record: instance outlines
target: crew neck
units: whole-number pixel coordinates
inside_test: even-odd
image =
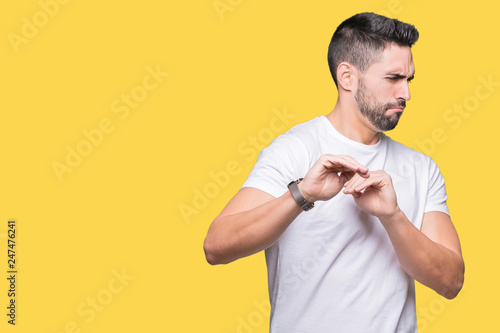
[[[370,145],[364,144],[351,139],[345,136],[338,131],[328,119],[325,115],[318,116],[325,124],[328,128],[328,133],[330,133],[338,139],[354,147],[369,151],[373,151],[378,150],[381,146],[386,137],[384,133],[380,133],[380,137],[377,143]]]

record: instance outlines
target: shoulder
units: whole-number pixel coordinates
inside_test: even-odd
[[[321,140],[320,135],[326,130],[325,121],[320,117],[316,117],[310,120],[296,125],[283,134],[274,139],[272,143],[283,141],[289,142],[291,144],[297,144],[302,146],[307,149],[309,149],[312,147],[317,147],[318,141]]]
[[[293,159],[294,158],[304,159],[304,157],[309,156],[311,152],[311,147],[314,147],[317,140],[315,134],[321,126],[321,123],[317,117],[308,121],[296,125],[284,133],[275,138],[269,145],[260,152],[260,157],[266,156],[266,155],[275,159],[280,159],[286,156]]]
[[[300,139],[307,139],[316,134],[324,128],[324,120],[320,117],[316,117],[310,120],[296,125],[286,132],[285,134],[296,137]]]
[[[265,148],[260,152],[256,163],[242,187],[254,187],[270,194],[275,197],[282,195],[287,189],[287,184],[291,181],[302,177],[306,174],[310,167],[312,157],[311,152],[311,142],[314,131],[319,127],[316,118],[306,122],[296,125],[285,133],[280,135],[276,138]]]
[[[296,125],[285,133],[280,135],[271,141],[270,145],[263,149],[258,156],[257,166],[267,166],[267,168],[293,169],[298,171],[302,176],[308,171],[311,164],[315,162],[316,151],[318,148],[318,132],[322,126],[320,118],[316,117],[306,122]]]

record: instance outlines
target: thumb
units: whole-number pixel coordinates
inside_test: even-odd
[[[339,178],[339,182],[340,182],[342,186],[348,181],[355,175],[355,173],[351,171],[343,171],[345,172],[341,172]]]
[[[361,197],[362,195],[362,193],[360,192],[356,192],[352,193],[352,196],[356,199]]]

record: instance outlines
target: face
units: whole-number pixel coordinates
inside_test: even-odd
[[[408,84],[413,79],[414,73],[414,67],[412,59],[412,55],[409,47],[398,46],[393,44],[385,49],[382,53],[380,61],[370,66],[364,73],[360,73],[357,90],[354,97],[361,114],[379,131],[388,131],[394,129],[398,122],[404,110],[406,103],[411,97]]]

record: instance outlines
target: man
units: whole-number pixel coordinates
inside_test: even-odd
[[[204,245],[207,261],[212,264],[223,264],[265,250],[268,270],[271,311],[271,332],[416,332],[416,319],[414,278],[450,300],[457,295],[463,284],[464,266],[458,237],[450,218],[446,202],[447,197],[442,175],[432,159],[392,140],[383,133],[395,127],[410,97],[409,84],[414,75],[411,47],[418,39],[418,33],[414,26],[371,13],[362,13],[349,18],[338,27],[331,40],[328,57],[331,72],[338,90],[338,100],[332,112],[296,126],[273,141],[260,155],[256,164],[242,188],[231,200],[210,227]]]

